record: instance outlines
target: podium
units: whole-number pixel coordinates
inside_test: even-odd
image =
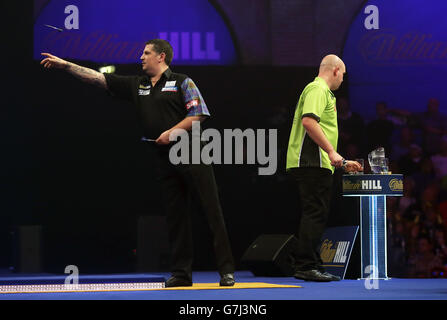
[[[403,196],[403,175],[399,174],[345,174],[342,179],[343,187],[343,197],[360,197],[360,229],[361,251],[361,279],[389,279],[387,273],[387,257],[386,196]]]

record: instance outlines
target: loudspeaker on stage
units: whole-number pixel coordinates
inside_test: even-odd
[[[298,240],[294,235],[282,234],[263,234],[256,239],[246,250],[240,262],[251,271],[256,276],[293,276],[294,272],[294,259],[292,253],[297,250]]]

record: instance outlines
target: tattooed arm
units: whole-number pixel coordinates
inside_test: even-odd
[[[57,68],[65,70],[79,79],[87,83],[89,83],[104,89],[107,89],[107,84],[105,78],[103,74],[92,69],[83,67],[67,61],[55,56],[48,53],[43,53],[41,54],[48,57],[44,59],[40,63],[46,68]]]

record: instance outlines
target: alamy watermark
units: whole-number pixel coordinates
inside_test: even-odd
[[[365,289],[369,290],[373,289],[375,290],[379,289],[378,270],[376,266],[372,265],[369,265],[365,267],[365,274],[369,274],[367,278],[364,281],[364,283]]]
[[[64,25],[67,30],[75,29],[78,30],[79,28],[79,10],[77,6],[75,5],[67,5],[64,10],[64,13],[67,14],[66,19],[65,17]]]
[[[79,285],[79,268],[75,265],[67,265],[64,271],[65,274],[70,274],[65,278],[64,285],[66,290],[69,290],[78,289]]]
[[[169,159],[172,164],[197,164],[201,163],[208,164],[245,164],[258,164],[265,167],[258,168],[258,175],[274,175],[277,169],[277,129],[261,129],[246,129],[243,131],[240,129],[223,129],[223,136],[217,129],[209,128],[201,131],[200,121],[192,121],[192,128],[190,133],[183,129],[174,129],[169,136],[169,141],[178,141],[170,148],[169,155]],[[209,142],[203,146],[202,142]]]
[[[377,6],[373,5],[369,5],[365,7],[364,12],[364,13],[368,15],[364,21],[364,27],[368,30],[373,30],[371,29],[378,30],[379,28],[379,10]]]

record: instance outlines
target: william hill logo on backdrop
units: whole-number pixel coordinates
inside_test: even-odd
[[[322,243],[320,250],[320,255],[323,263],[338,263],[343,264],[347,261],[350,244],[350,241],[336,241],[335,243],[331,240],[325,239]]]

